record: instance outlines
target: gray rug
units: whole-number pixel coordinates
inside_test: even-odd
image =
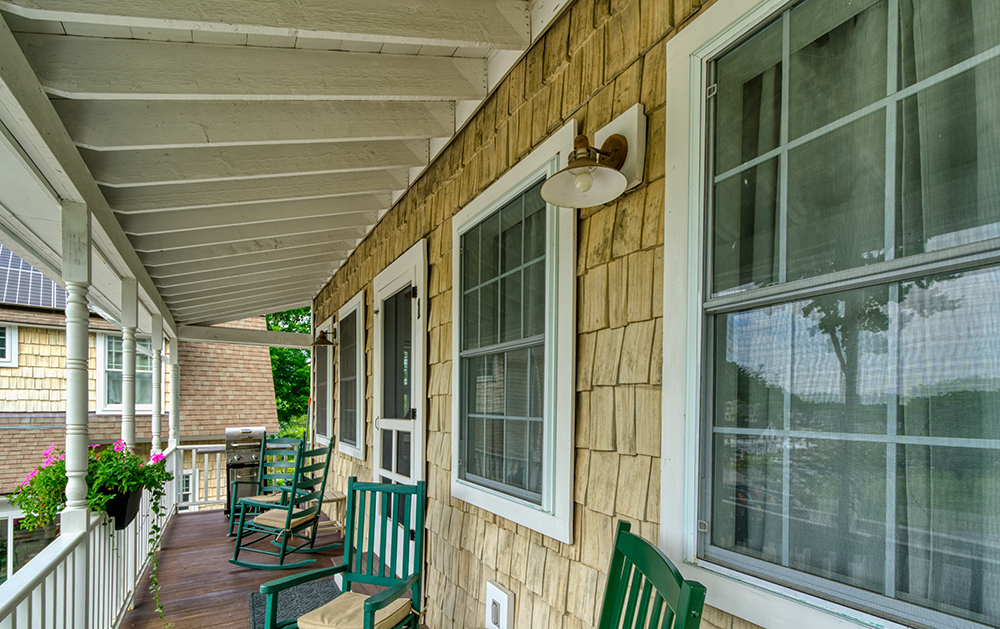
[[[278,617],[279,621],[298,617],[321,606],[340,594],[340,589],[336,586],[333,577],[316,581],[302,584],[281,592],[278,598]],[[249,619],[249,629],[264,629],[266,601],[265,595],[258,592],[253,592],[248,595]]]

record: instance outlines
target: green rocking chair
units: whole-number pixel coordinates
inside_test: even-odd
[[[418,629],[421,603],[421,578],[425,499],[425,485],[422,481],[413,486],[401,484],[359,483],[352,476],[348,483],[346,514],[346,534],[343,563],[333,567],[310,571],[267,582],[259,590],[266,595],[265,629],[284,629],[292,626],[301,629],[346,629],[356,627],[367,629]],[[343,592],[328,603],[296,619],[278,621],[277,610],[279,593],[294,586],[341,574],[343,581]],[[350,591],[353,582],[386,586],[385,590],[369,597]]]
[[[699,629],[706,593],[705,587],[698,582],[685,580],[663,552],[631,532],[629,522],[619,522],[598,629],[622,628],[677,629]]]
[[[252,508],[251,513],[259,513],[277,504],[285,504],[284,498],[293,481],[296,463],[303,450],[303,440],[296,438],[267,438],[262,441],[258,457],[259,465],[256,481],[232,481],[230,495],[233,503],[228,505],[230,524],[228,536],[234,536],[240,510],[239,501],[245,499]],[[240,493],[249,494],[239,498]]]
[[[238,503],[239,513],[234,558],[229,562],[242,567],[272,570],[298,568],[314,563],[315,558],[289,563],[285,562],[286,556],[295,553],[314,553],[331,549],[343,544],[339,542],[318,547],[315,543],[333,442],[329,446],[303,451],[297,457],[290,485],[282,486],[283,499],[276,502],[266,502],[244,497]],[[240,560],[240,552],[259,553],[278,557],[278,563],[262,563]],[[255,547],[258,543],[273,537],[271,544],[279,549]]]

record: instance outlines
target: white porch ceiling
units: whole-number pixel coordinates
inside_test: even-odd
[[[0,0],[0,16],[13,35],[0,33],[0,125],[0,156],[34,175],[3,178],[18,190],[0,191],[0,240],[51,275],[59,267],[59,202],[65,198],[108,207],[110,215],[95,208],[97,271],[95,296],[115,314],[114,275],[136,275],[145,312],[167,309],[168,326],[215,323],[307,305],[377,221],[453,134],[566,0],[299,0],[293,3],[264,0]],[[43,91],[48,100],[32,95],[32,84]],[[88,198],[96,187],[102,200]]]

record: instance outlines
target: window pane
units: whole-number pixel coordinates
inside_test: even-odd
[[[778,160],[772,159],[719,182],[715,187],[713,292],[718,293],[737,288],[748,288],[771,284],[777,280],[779,268],[778,215],[778,189],[779,183]]]
[[[887,1],[835,2],[826,1],[804,2],[791,11],[790,37],[789,114],[790,139],[794,139],[866,106],[886,95],[887,57]]]
[[[107,363],[107,368],[122,370],[122,338],[113,336],[106,337]]]
[[[544,201],[531,205],[526,201],[526,213],[524,230],[525,234],[524,261],[528,263],[545,255],[546,222],[545,207]]]
[[[106,404],[111,405],[117,405],[122,403],[122,371],[106,371]]]
[[[1000,59],[994,59],[979,66],[926,89],[900,102],[897,150],[898,187],[897,202],[897,239],[899,255],[910,255],[1000,237],[1000,98],[984,98],[983,94],[1000,94]]]
[[[152,352],[152,343],[151,339],[142,338],[137,339],[136,360],[136,370],[151,372],[152,370],[152,356],[141,352],[143,349],[148,352]]]
[[[1000,439],[1000,311],[997,307],[997,296],[1000,292],[1000,266],[985,269],[956,273],[904,283],[900,290],[903,297],[900,307],[903,324],[900,334],[902,393],[899,432],[906,435],[977,439]]]
[[[530,355],[528,367],[528,380],[527,384],[529,404],[529,415],[534,418],[542,418],[544,406],[544,346],[537,346],[530,349]]]
[[[899,0],[900,20],[900,64],[902,85],[909,86],[1000,44],[1000,13],[994,0]]]
[[[506,415],[512,417],[526,417],[528,413],[528,367],[529,349],[507,352],[506,357],[505,387],[506,391]]]
[[[521,265],[522,261],[523,235],[523,204],[520,198],[501,209],[502,259],[501,272],[507,272]]]
[[[886,446],[882,444],[846,441],[804,439],[796,441],[790,451],[789,544],[789,565],[793,568],[870,591],[881,592],[884,586],[885,562]],[[781,506],[781,495],[765,496],[774,507]],[[757,489],[750,484],[748,491],[756,495]]]
[[[411,355],[412,329],[410,287],[409,285],[383,301],[383,339],[384,343],[383,370],[383,417],[388,418],[409,418],[412,405],[410,397],[411,377]]]
[[[529,437],[528,422],[524,420],[517,420],[507,419],[505,426],[505,473],[504,482],[511,486],[526,490],[528,486],[528,443]]]
[[[480,288],[480,317],[479,322],[480,330],[480,347],[489,346],[498,343],[499,323],[499,294],[500,280],[494,280]]]
[[[885,114],[879,111],[789,151],[787,280],[794,280],[865,265],[884,259],[885,149]]]
[[[461,262],[463,271],[463,280],[465,288],[470,288],[479,284],[479,274],[480,260],[479,249],[480,237],[478,229],[475,229],[462,236],[462,258]]]
[[[328,428],[327,424],[329,399],[328,392],[328,369],[329,346],[315,346],[314,351],[314,366],[316,377],[316,393],[315,406],[316,428],[317,435],[328,436]]]
[[[462,325],[463,349],[474,349],[480,346],[479,331],[480,289],[473,289],[464,295],[463,300]]]
[[[393,443],[394,431],[386,429],[381,429],[381,468],[385,470],[392,471],[393,469]]]
[[[0,327],[0,360],[7,360],[7,327]]]
[[[896,592],[901,599],[991,626],[1000,626],[1000,607],[993,592],[1000,575],[1000,461],[996,450],[901,445],[897,463],[896,506]]]
[[[409,431],[396,431],[397,440],[396,449],[396,472],[407,477],[411,477],[411,436]]]
[[[501,281],[501,303],[502,333],[500,341],[505,342],[523,338],[522,325],[523,298],[521,277],[523,272],[519,269],[505,276]]]
[[[135,382],[135,403],[138,405],[152,405],[152,374],[137,372]]]
[[[340,441],[352,446],[358,446],[358,413],[359,407],[358,382],[359,376],[358,317],[357,310],[353,310],[341,319],[339,326],[339,398],[340,402],[339,425]]]
[[[499,276],[500,232],[500,216],[499,212],[486,219],[475,231],[479,231],[480,239],[480,283],[485,283]]]
[[[357,311],[353,311],[341,320],[339,334],[339,357],[340,361],[339,366],[341,379],[348,378],[354,378],[357,374]]]
[[[721,59],[717,65],[716,134],[716,172],[723,173],[777,147],[779,141],[782,81],[781,57],[782,53],[782,26],[779,20]]]

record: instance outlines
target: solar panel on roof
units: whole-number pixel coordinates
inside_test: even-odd
[[[0,293],[0,303],[56,309],[64,309],[66,304],[66,292],[57,284],[14,254],[4,246],[0,245]]]

